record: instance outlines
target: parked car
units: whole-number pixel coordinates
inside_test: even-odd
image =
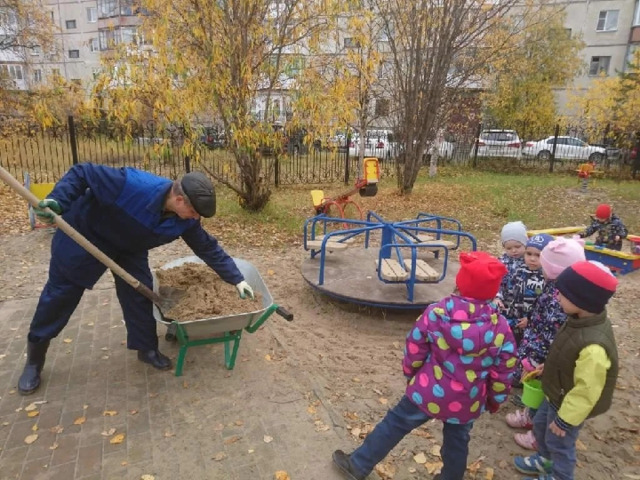
[[[489,129],[481,132],[477,142],[477,157],[508,157],[519,158],[521,155],[521,148],[522,146],[520,138],[515,130]],[[475,144],[469,153],[472,158],[475,154]]]
[[[588,160],[596,163],[606,159],[607,153],[605,148],[600,146],[591,145],[576,137],[564,136],[558,136],[557,141],[553,135],[549,137],[535,142],[527,142],[523,149],[523,155],[531,157],[535,156],[543,160],[549,160],[553,151],[554,141],[556,145],[555,158],[558,159],[577,160],[581,161]]]
[[[205,133],[200,137],[200,142],[208,148],[212,150],[225,147],[226,143],[224,132],[220,131],[216,129],[206,129]]]
[[[396,157],[398,153],[398,147],[397,142],[393,141],[393,133],[388,130],[369,130],[365,139],[365,144],[364,157],[376,157],[381,160],[389,160]],[[360,148],[360,139],[358,135],[354,134],[349,145],[349,156],[358,157]]]

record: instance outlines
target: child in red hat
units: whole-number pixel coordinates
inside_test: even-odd
[[[338,449],[333,454],[333,462],[348,480],[363,480],[384,457],[411,431],[433,418],[443,421],[442,472],[433,479],[462,480],[467,467],[468,445],[474,420],[487,410],[494,414],[506,399],[510,389],[512,373],[516,363],[514,338],[505,318],[500,314],[494,298],[507,269],[499,260],[484,252],[462,252],[460,256],[460,269],[456,277],[457,292],[427,307],[407,336],[403,368],[407,383],[405,395],[365,439],[363,445],[350,454]]]
[[[628,233],[627,229],[620,218],[612,211],[612,207],[608,204],[599,204],[595,213],[592,217],[592,223],[585,231],[579,234],[581,238],[589,237],[596,232],[595,245],[617,250],[621,250],[622,246],[622,239],[626,238]]]

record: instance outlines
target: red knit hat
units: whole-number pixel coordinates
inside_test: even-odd
[[[606,267],[598,262],[584,261],[580,261],[575,263],[563,271],[556,280],[556,287],[558,291],[572,303],[579,308],[591,313],[597,314],[603,311],[607,303],[615,292],[619,281],[614,277]]]
[[[606,204],[600,204],[597,208],[595,214],[596,218],[601,219],[609,219],[611,216],[612,212],[612,208],[610,205]]]
[[[506,267],[496,258],[485,252],[479,251],[474,251],[470,252],[462,252],[459,257],[460,265],[460,269],[456,277],[456,284],[461,295],[479,300],[488,300],[494,298],[498,291],[502,280],[507,271]]]

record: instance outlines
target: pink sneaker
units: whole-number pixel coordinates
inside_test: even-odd
[[[514,428],[518,428],[531,429],[533,425],[528,413],[528,409],[524,409],[522,410],[516,410],[515,412],[507,414],[505,418],[506,422],[510,427]]]
[[[518,433],[514,435],[514,439],[516,444],[525,449],[537,451],[537,443],[534,435],[532,430],[525,433]]]

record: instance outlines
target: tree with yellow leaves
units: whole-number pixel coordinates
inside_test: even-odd
[[[573,104],[578,107],[578,114],[582,123],[591,135],[601,132],[607,124],[620,144],[629,147],[636,141],[635,137],[640,131],[640,72],[640,49],[637,49],[626,69],[615,76],[602,76],[594,80],[587,91],[572,99]]]
[[[215,178],[237,193],[244,208],[254,211],[262,210],[270,196],[269,181],[273,164],[262,157],[261,151],[264,146],[272,148],[277,155],[282,133],[275,131],[268,122],[269,112],[265,110],[263,118],[253,118],[251,107],[259,92],[292,91],[294,105],[305,107],[303,118],[306,123],[330,117],[337,111],[340,100],[319,92],[327,92],[327,78],[313,73],[303,74],[308,60],[331,31],[334,5],[330,2],[311,2],[300,0],[220,0],[213,2],[201,0],[142,0],[143,9],[150,13],[142,18],[142,33],[153,45],[151,50],[124,46],[111,59],[95,90],[107,104],[111,114],[122,121],[138,117],[143,109],[156,119],[167,123],[189,126],[194,118],[206,110],[212,110],[226,132],[230,152],[234,157],[240,173],[237,181],[221,177]],[[192,135],[187,137],[183,148],[190,148]],[[293,117],[291,125],[301,124],[302,120]]]
[[[568,35],[564,25],[566,14],[562,7],[555,5],[542,5],[536,9],[535,5],[530,5],[525,16],[517,10],[505,21],[503,33],[492,38],[493,43],[502,43],[501,52],[488,62],[486,72],[486,82],[488,86],[483,95],[484,105],[489,118],[504,128],[517,128],[521,135],[537,133],[542,134],[551,132],[558,121],[553,89],[566,86],[579,72],[582,65],[578,54],[584,45],[580,37]]]

